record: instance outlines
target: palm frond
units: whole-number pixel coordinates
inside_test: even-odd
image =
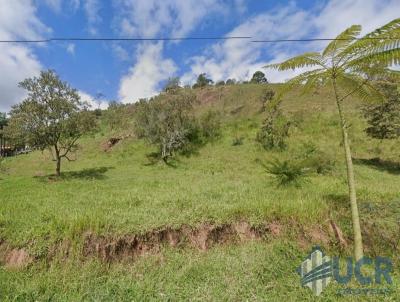
[[[359,25],[352,25],[352,26],[348,28],[340,34],[331,42],[328,45],[325,49],[322,54],[324,56],[330,55],[334,53],[343,49],[353,42],[361,32],[361,26]]]
[[[366,35],[360,39],[350,45],[341,52],[340,56],[342,57],[347,56],[352,58],[356,57],[360,57],[371,54],[384,51],[386,50],[395,49],[400,47],[400,17],[379,28]]]
[[[382,102],[384,99],[384,95],[377,89],[367,80],[355,74],[345,73],[341,73],[337,78],[338,83],[342,89],[344,94],[341,98],[341,101],[353,95],[359,97],[362,101],[374,103],[375,102]]]
[[[326,68],[325,63],[323,59],[319,53],[315,52],[309,52],[311,53],[306,53],[302,55],[297,56],[287,60],[281,63],[275,64],[270,64],[265,66],[264,68],[273,68],[282,71],[291,69],[294,70],[297,68],[308,67],[320,66]]]
[[[395,65],[400,65],[400,48],[397,47],[392,49],[380,51],[372,52],[368,54],[359,56],[349,61],[345,64],[345,68],[356,69],[360,66],[372,66],[374,65],[387,67]]]
[[[319,68],[321,69],[317,69],[305,72],[291,79],[285,83],[278,93],[275,98],[279,103],[284,95],[289,91],[297,87],[301,87],[301,94],[303,95],[320,86],[324,84],[329,78],[329,73],[325,69]]]

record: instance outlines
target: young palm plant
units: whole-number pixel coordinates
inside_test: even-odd
[[[400,78],[399,72],[391,70],[388,67],[400,64],[400,18],[394,20],[387,24],[360,38],[361,25],[353,25],[337,36],[321,53],[313,52],[294,57],[281,63],[269,65],[265,68],[274,68],[281,71],[300,68],[305,68],[309,70],[293,78],[286,83],[286,91],[294,86],[302,86],[305,92],[323,85],[331,85],[338,111],[340,122],[347,169],[347,178],[351,208],[354,240],[354,255],[357,260],[363,258],[363,248],[356,194],[353,164],[348,133],[348,124],[344,115],[343,102],[352,95],[358,96],[363,100],[381,101],[383,96],[368,80],[372,77],[379,77],[390,76]]]

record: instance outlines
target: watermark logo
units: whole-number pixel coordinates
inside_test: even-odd
[[[324,254],[320,247],[314,247],[313,249],[297,270],[301,277],[301,285],[310,288],[315,295],[319,296],[332,280],[342,285],[347,285],[354,277],[360,285],[369,287],[367,288],[346,288],[339,291],[340,294],[385,294],[390,292],[391,290],[387,288],[374,288],[370,285],[380,285],[385,282],[391,286],[392,282],[391,274],[393,269],[392,261],[386,257],[377,257],[373,258],[365,257],[357,261],[353,261],[353,258],[349,257],[344,260],[340,260],[339,257],[330,257]],[[340,266],[340,261],[344,261],[345,270],[341,273]],[[362,271],[363,266],[367,270],[374,272],[369,274]]]

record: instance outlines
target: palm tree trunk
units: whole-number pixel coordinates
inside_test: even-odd
[[[335,95],[336,102],[339,114],[340,122],[341,124],[342,136],[345,154],[347,170],[347,177],[349,193],[351,208],[352,219],[354,238],[354,255],[356,261],[363,257],[363,248],[361,231],[357,201],[356,195],[355,182],[354,171],[349,140],[348,138],[347,125],[345,118],[344,118],[341,101],[339,98],[335,78],[333,84]]]

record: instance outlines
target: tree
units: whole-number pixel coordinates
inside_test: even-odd
[[[264,149],[269,150],[274,148],[282,150],[286,147],[286,140],[289,136],[290,123],[286,117],[284,116],[279,107],[280,104],[278,100],[274,102],[271,102],[266,105],[267,116],[260,130],[257,134],[256,140],[262,145]]]
[[[166,85],[165,83],[164,91],[168,93],[170,92],[174,92],[180,88],[180,78],[178,77],[173,77],[168,79]]]
[[[392,83],[388,81],[381,81],[376,84],[377,88],[385,95],[385,101],[377,104],[369,104],[363,108],[365,118],[367,119],[368,126],[365,130],[368,136],[379,140],[388,139],[395,139],[400,137],[400,94],[396,83]]]
[[[26,89],[28,94],[25,100],[21,103],[13,107],[10,113],[9,124],[6,129],[7,134],[12,138],[22,138],[30,147],[42,150],[49,149],[51,152],[56,163],[56,175],[60,177],[61,169],[61,162],[63,158],[70,160],[69,155],[77,149],[77,142],[80,137],[91,130],[95,127],[95,117],[93,113],[87,110],[85,104],[81,102],[77,91],[61,80],[54,71],[49,70],[41,72],[39,77],[29,78],[18,84],[20,87]]]
[[[136,132],[138,136],[146,138],[150,143],[158,146],[158,152],[161,158],[166,162],[169,158],[173,156],[175,152],[185,149],[190,143],[195,132],[195,121],[193,115],[193,106],[195,99],[194,95],[185,91],[175,94],[161,95],[153,98],[148,101],[142,100],[137,104],[135,118]]]
[[[329,43],[322,53],[310,52],[287,60],[281,63],[265,66],[271,68],[275,68],[281,71],[300,68],[307,68],[311,69],[290,80],[286,83],[286,89],[301,85],[306,92],[321,85],[331,85],[337,107],[340,123],[347,170],[347,179],[351,209],[354,238],[354,253],[357,260],[363,258],[363,249],[358,207],[357,203],[354,171],[348,132],[349,125],[344,114],[343,102],[351,95],[357,95],[364,100],[375,100],[383,98],[382,94],[369,82],[368,74],[398,76],[399,73],[386,68],[398,64],[400,60],[400,19],[396,19],[391,22],[358,39],[361,29],[361,25],[354,25],[345,30]]]
[[[264,73],[260,71],[256,71],[253,75],[251,81],[249,82],[253,83],[260,84],[268,83],[267,79],[266,78]]]
[[[6,113],[4,113],[0,112],[0,160],[3,155],[4,155],[5,149],[4,151],[5,145],[5,139],[3,133],[3,128],[7,125],[8,121],[7,122],[7,117]]]
[[[226,81],[226,85],[234,85],[238,82],[234,79],[227,79]]]
[[[201,88],[209,85],[213,83],[213,81],[207,77],[205,73],[203,73],[199,75],[196,82],[193,86],[193,88]]]
[[[6,113],[0,112],[0,129],[2,129],[6,124],[7,126],[7,117]]]

